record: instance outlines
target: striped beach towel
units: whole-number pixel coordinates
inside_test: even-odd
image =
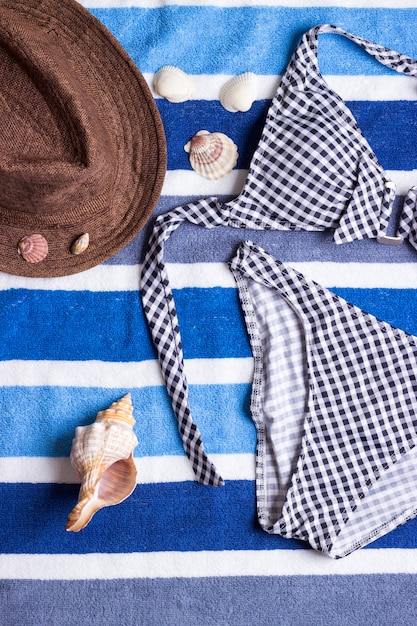
[[[155,96],[167,136],[168,168],[161,198],[149,225],[117,255],[94,269],[65,278],[29,279],[0,273],[0,625],[129,625],[344,626],[416,624],[417,520],[411,521],[347,558],[335,562],[315,552],[303,543],[265,534],[257,522],[254,479],[256,437],[249,406],[253,371],[252,355],[235,283],[227,264],[240,242],[249,238],[276,257],[369,313],[417,335],[417,252],[407,243],[395,248],[370,240],[335,246],[331,232],[240,231],[222,226],[209,230],[184,222],[166,244],[166,260],[181,329],[192,411],[203,435],[206,449],[226,483],[221,489],[198,485],[184,452],[142,308],[139,290],[141,267],[154,216],[196,199],[211,196],[230,199],[240,192],[275,89],[301,34],[315,25],[329,23],[417,59],[417,1],[399,0],[285,0],[176,0],[83,0],[82,4],[114,33],[152,86],[153,75],[162,65],[176,65],[191,75],[196,88],[193,100],[177,105]],[[417,82],[386,69],[346,39],[329,35],[320,39],[319,62],[322,74],[353,112],[362,131],[398,190],[389,232],[394,235],[404,193],[417,182]],[[66,519],[76,500],[80,482],[68,460],[75,427],[93,422],[98,412],[130,391],[136,420],[138,485],[123,504],[100,511],[79,534],[65,532]],[[239,160],[233,172],[217,182],[204,179],[191,169],[184,145],[201,129],[224,132],[239,146]],[[247,113],[229,113],[219,103],[219,90],[231,75],[251,70],[260,78],[257,99]]]

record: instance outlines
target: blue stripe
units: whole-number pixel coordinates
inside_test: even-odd
[[[137,292],[115,292],[109,293],[50,291],[42,291],[19,289],[13,289],[0,292],[0,326],[4,338],[0,348],[2,359],[79,360],[99,359],[109,361],[126,361],[153,358],[154,353]],[[14,328],[19,328],[18,336],[13,340]]]
[[[261,530],[256,519],[254,481],[228,481],[224,488],[207,488],[193,482],[145,485],[138,485],[132,495],[125,502],[98,512],[91,523],[80,534],[65,533],[66,517],[77,501],[78,486],[57,484],[52,485],[10,484],[0,484],[1,517],[5,520],[2,530],[2,553],[75,553],[80,554],[101,552],[112,553],[166,551],[298,549],[306,547],[304,543],[268,534]],[[373,543],[373,548],[417,548],[417,520],[415,519]]]
[[[260,74],[282,74],[301,35],[310,28],[322,23],[333,23],[351,32],[413,57],[417,57],[417,44],[411,24],[417,24],[417,9],[365,9],[334,7],[239,7],[233,8],[202,6],[168,6],[157,9],[129,8],[91,9],[92,13],[109,28],[129,54],[142,72],[153,72],[166,64],[174,64],[189,72],[198,74],[235,73],[250,71]],[[387,71],[356,46],[343,38],[328,35],[320,39],[320,65],[322,72],[338,74],[379,74]],[[187,46],[177,45],[182,36],[187,38]]]
[[[291,231],[271,231],[247,230],[225,227],[207,229],[184,222],[177,230],[174,237],[166,243],[165,261],[186,263],[205,262],[226,262],[233,256],[238,245],[245,240],[250,239],[271,253],[275,258],[287,263],[312,261],[346,263],[350,262],[385,263],[413,263],[417,261],[417,251],[406,242],[400,247],[377,244],[376,240],[357,241],[339,246],[334,244],[332,230],[321,232]],[[110,264],[135,264],[143,260],[153,219],[145,229],[125,248],[106,263]],[[154,216],[197,199],[189,196],[164,196],[159,200]],[[389,233],[394,234],[403,202],[403,197],[396,197]]]
[[[1,359],[76,360],[101,360],[115,362],[140,361],[155,358],[155,351],[150,339],[138,292],[39,291],[35,290],[16,289],[0,291],[0,326],[3,338],[0,347]],[[236,289],[187,289],[174,292],[186,347],[185,354],[186,358],[212,357],[219,354],[230,357],[250,356],[250,350],[239,305]],[[16,327],[20,331],[16,337]]]
[[[384,169],[407,171],[417,166],[415,151],[417,140],[417,101],[353,101],[346,103],[351,110],[360,128]],[[379,121],[375,125],[375,120]]]
[[[244,357],[251,356],[251,353],[244,320],[240,307],[237,290],[233,288],[229,289],[215,287],[211,288],[188,288],[174,291],[174,295],[183,343],[184,358],[197,358],[197,355],[208,357],[218,355],[226,357]]]
[[[381,624],[385,626],[415,626],[415,576],[411,574],[315,576],[259,576],[152,579],[133,579],[61,581],[2,580],[0,587],[0,603],[5,626],[20,626],[28,621],[28,614],[32,624],[41,625],[72,626],[86,623],[86,615],[90,626],[118,625],[135,626],[160,626],[168,623],[172,626],[187,626],[203,623],[207,626],[248,626],[254,624],[304,626],[366,626]]]
[[[40,360],[94,360],[131,362],[156,358],[137,292],[75,292],[24,290],[0,291],[0,326],[3,332],[0,347],[1,360],[19,359]],[[185,358],[247,357],[251,355],[245,324],[235,288],[185,288],[174,292],[183,341]],[[360,308],[412,334],[417,335],[417,289],[336,289],[337,293]]]
[[[76,503],[79,485],[28,485],[0,484],[0,507],[7,522],[2,530],[1,551],[7,553],[75,553],[80,554],[100,552],[112,553],[168,551],[289,549],[299,548],[301,543],[271,536],[261,530],[255,519],[255,494],[253,481],[230,481],[225,488],[204,488],[193,482],[146,485],[138,485],[134,493],[124,503],[98,512],[93,520],[81,533],[75,534],[65,532],[66,517]]]
[[[3,387],[2,392],[2,407],[0,456],[29,456],[52,457],[69,456],[75,427],[92,423],[98,411],[106,408],[125,393],[126,389],[51,387]],[[249,404],[251,384],[234,385],[190,386],[190,402],[197,422],[204,436],[205,446],[210,453],[254,453],[256,441],[255,429],[250,416]],[[135,456],[184,455],[175,419],[165,388],[161,387],[131,389],[136,424],[134,428],[139,442],[134,452]],[[40,416],[38,412],[34,413],[34,407],[42,407]]]
[[[417,302],[417,290],[379,289],[363,289],[341,288],[333,288],[332,290],[347,301],[356,305],[380,319],[394,326],[402,329],[414,335],[417,335],[417,321],[415,313]]]
[[[230,114],[216,101],[200,101],[196,100],[174,105],[160,98],[157,103],[164,125],[167,140],[168,162],[168,170],[182,169],[191,170],[188,156],[183,147],[198,130],[205,129],[211,132],[220,131],[231,137],[238,147],[239,156],[237,169],[248,169],[251,159],[260,139],[270,101],[256,101],[247,113]],[[346,103],[351,110],[358,124],[384,169],[397,170],[409,170],[411,164],[416,165],[415,148],[417,141],[417,101],[352,101]]]

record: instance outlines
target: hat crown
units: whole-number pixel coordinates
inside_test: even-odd
[[[163,124],[156,104],[144,77],[118,41],[96,17],[76,0],[0,0],[0,271],[31,277],[65,276],[86,270],[107,260],[132,240],[147,222],[161,193],[166,165],[166,145]],[[35,255],[22,254],[22,246],[34,241],[47,241]]]
[[[0,34],[0,72],[3,76],[0,103],[0,205],[7,210],[44,215],[67,212],[77,207],[78,213],[93,200],[106,194],[111,178],[113,152],[108,132],[101,122],[93,92],[74,61],[65,43],[52,28],[43,30],[31,28],[31,23],[14,15],[9,19],[6,11],[1,15]]]

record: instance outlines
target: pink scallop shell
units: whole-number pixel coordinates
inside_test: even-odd
[[[39,234],[33,234],[23,237],[18,243],[18,251],[26,262],[33,263],[37,263],[43,260],[48,255],[48,244],[45,238]]]
[[[210,133],[202,129],[184,146],[185,151],[189,153],[190,164],[197,173],[209,179],[215,180],[221,178],[230,172],[235,167],[238,157],[238,152],[237,147],[231,139],[224,134],[219,132]]]

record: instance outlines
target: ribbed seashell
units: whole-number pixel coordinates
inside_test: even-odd
[[[25,261],[32,263],[37,263],[43,260],[48,255],[48,244],[45,238],[40,234],[35,233],[24,237],[18,242],[18,251]]]
[[[220,91],[220,102],[225,109],[230,112],[245,112],[250,109],[257,96],[258,88],[258,80],[256,75],[251,72],[246,72],[233,77],[224,84]]]
[[[201,130],[184,146],[184,150],[188,153],[191,166],[197,173],[209,179],[217,180],[230,172],[235,167],[238,157],[238,152],[237,147],[231,139],[225,134],[218,132],[211,133],[206,130]]]
[[[175,66],[167,65],[159,69],[154,76],[153,85],[155,92],[162,97],[173,103],[185,102],[193,97],[195,91],[193,82],[189,75]]]
[[[77,255],[81,254],[88,248],[89,244],[89,235],[88,233],[84,233],[84,234],[80,236],[72,243],[71,248],[71,253],[75,255]]]
[[[120,503],[132,493],[136,485],[136,468],[133,458],[133,449],[137,446],[138,441],[133,431],[134,420],[130,392],[122,398],[112,404],[109,408],[98,413],[95,422],[87,426],[81,426],[76,428],[70,455],[71,463],[81,479],[81,485],[77,504],[68,516],[66,530],[77,532],[86,526],[97,511],[102,508]]]

